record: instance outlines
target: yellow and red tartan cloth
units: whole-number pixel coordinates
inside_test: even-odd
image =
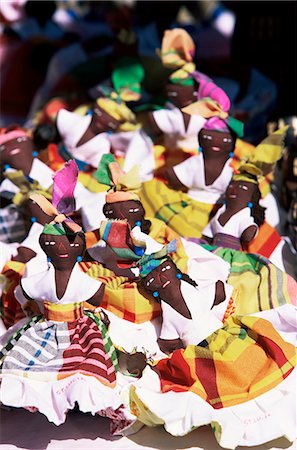
[[[198,395],[213,407],[217,409],[239,404],[255,398],[273,388],[283,381],[292,371],[296,365],[296,350],[293,345],[283,340],[271,323],[264,319],[251,316],[230,316],[226,321],[223,328],[215,332],[204,341],[202,346],[189,346],[185,349],[175,351],[170,358],[159,361],[155,367],[160,379],[161,392],[173,391],[177,392],[190,391]]]

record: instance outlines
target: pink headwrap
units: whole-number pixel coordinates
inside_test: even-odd
[[[207,76],[200,72],[196,71],[191,74],[195,81],[199,82],[199,86],[197,96],[197,100],[208,97],[217,102],[221,107],[223,111],[228,112],[231,104],[230,100],[225,92],[220,88]]]
[[[223,132],[230,132],[230,129],[225,122],[225,121],[217,117],[211,117],[211,118],[207,120],[203,127],[204,129],[211,130],[215,130]]]
[[[11,140],[16,139],[16,138],[26,136],[24,137],[29,137],[29,133],[25,131],[20,129],[16,129],[0,135],[0,145]]]

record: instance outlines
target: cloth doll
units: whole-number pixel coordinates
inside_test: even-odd
[[[198,134],[205,122],[205,118],[202,116],[193,117],[183,112],[183,108],[204,97],[209,97],[220,104],[224,111],[228,111],[230,107],[230,101],[224,91],[214,84],[212,80],[205,75],[195,70],[195,65],[193,61],[195,50],[194,42],[187,32],[183,29],[176,28],[165,32],[160,53],[160,55],[163,65],[168,68],[176,70],[168,77],[168,82],[165,87],[168,102],[165,109],[161,109],[149,114],[149,119],[151,124],[153,135],[157,136],[163,133],[165,147],[170,154],[175,150],[195,154],[199,145],[198,142]]]
[[[101,303],[104,290],[102,283],[89,277],[80,270],[78,264],[82,259],[85,248],[85,239],[81,227],[66,216],[73,211],[75,204],[71,189],[73,185],[69,189],[53,192],[53,204],[39,194],[31,194],[32,198],[47,212],[54,216],[53,221],[45,226],[40,237],[40,245],[47,258],[35,258],[29,263],[16,294],[23,307],[32,318],[14,334],[1,351],[0,388],[2,403],[10,406],[21,407],[42,413],[51,421],[58,425],[65,421],[67,411],[74,408],[76,402],[81,411],[113,417],[118,426],[127,427],[133,420],[133,416],[125,411],[120,398],[116,380],[117,360],[116,352],[111,342],[104,324],[100,317],[84,309],[84,302],[97,306]]]
[[[77,159],[86,163],[95,168],[97,168],[103,154],[113,152],[122,162],[124,170],[128,170],[135,164],[139,164],[141,168],[141,176],[143,180],[151,179],[155,164],[154,161],[153,146],[151,141],[140,128],[136,121],[135,115],[117,95],[107,90],[104,95],[96,100],[91,113],[84,116],[63,109],[58,112],[56,120],[57,129],[66,148],[71,155]]]
[[[38,154],[34,149],[32,138],[27,130],[22,130],[17,127],[13,129],[8,128],[3,130],[0,136],[0,144],[2,168],[7,170],[9,168],[17,170],[22,170],[25,176],[28,176],[39,183],[42,188],[49,189],[52,185],[54,172],[43,162],[38,158]],[[77,209],[82,215],[83,226],[85,230],[90,230],[95,228],[97,223],[99,214],[102,209],[103,196],[98,193],[93,193],[88,190],[79,182],[75,185],[75,196]],[[6,178],[0,185],[0,191],[1,195],[8,192],[13,195],[18,192],[18,188]],[[96,220],[93,224],[93,203],[101,205],[96,213]],[[23,234],[21,238],[25,238]]]
[[[98,270],[98,266],[93,267],[87,272],[91,276],[97,274],[98,278],[107,282],[102,306],[106,311],[110,320],[110,334],[114,344],[130,352],[134,347],[139,350],[143,349],[150,359],[156,360],[162,356],[166,348],[159,339],[162,317],[160,317],[160,305],[146,291],[141,284],[137,283],[139,276],[138,261],[143,254],[148,259],[150,254],[163,251],[163,246],[148,235],[140,231],[140,227],[136,227],[131,231],[127,220],[109,220],[102,223],[100,230],[101,237],[114,255],[113,257],[121,267],[129,266],[133,274],[133,280],[126,278],[125,282],[121,281],[122,277],[112,278],[110,273]],[[206,251],[200,246],[188,242],[188,246],[184,249],[188,252],[189,258],[186,269],[194,285],[199,285],[199,289],[208,295],[212,296],[214,303],[226,299],[232,290],[225,282],[229,272],[229,265],[213,257],[211,253]],[[118,304],[112,288],[112,284],[118,287],[117,293],[122,302]],[[182,243],[179,239],[178,246],[182,247]],[[150,310],[155,314],[149,315]],[[186,274],[183,278],[188,279]],[[174,266],[176,271],[180,271]]]
[[[296,380],[296,309],[291,305],[284,305],[278,308],[251,315],[237,316],[231,315],[224,323],[223,327],[214,332],[198,345],[189,345],[185,348],[178,349],[152,367],[146,367],[141,378],[128,387],[127,397],[131,408],[139,421],[148,426],[163,425],[167,432],[174,436],[183,436],[198,427],[210,424],[220,447],[233,449],[243,446],[260,445],[283,436],[291,442],[296,440],[296,425],[294,417]]]
[[[181,273],[171,259],[166,256],[175,250],[175,241],[155,253],[143,256],[137,263],[140,268],[141,286],[144,291],[152,295],[160,304],[162,315],[162,325],[158,342],[163,353],[170,353],[176,349],[185,347],[192,344],[196,345],[221,326],[227,310],[229,315],[233,306],[231,296],[233,289],[221,281],[202,287],[186,275]]]
[[[228,247],[237,250],[241,250],[241,245],[246,245],[255,237],[258,231],[258,227],[264,223],[264,209],[258,204],[261,196],[258,186],[258,181],[257,176],[262,173],[254,164],[244,164],[240,169],[239,173],[233,175],[225,195],[225,203],[217,212],[203,231],[203,237],[213,238],[213,244],[217,246]]]

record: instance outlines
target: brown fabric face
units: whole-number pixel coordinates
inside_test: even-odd
[[[55,235],[41,234],[39,241],[42,249],[50,259],[56,270],[63,271],[71,270],[75,264],[78,256],[82,256],[85,250],[85,242],[81,234],[79,233],[73,235],[61,235],[57,236]]]
[[[215,130],[209,130],[202,128],[198,135],[199,143],[203,150],[203,153],[214,158],[223,156],[221,154],[227,155],[234,150],[235,146],[235,137],[229,132],[223,132]]]
[[[239,211],[240,210],[248,206],[248,203],[251,202],[255,190],[256,184],[245,181],[234,181],[232,180],[229,185],[226,191],[225,196],[226,201],[227,205],[227,209],[230,207]]]
[[[141,285],[144,290],[151,295],[155,292],[158,292],[160,298],[182,315],[187,318],[191,318],[191,315],[185,302],[181,292],[181,282],[177,275],[179,272],[174,262],[170,259],[166,259],[165,261],[149,273],[146,277],[141,280]],[[158,300],[158,297],[154,298]]]
[[[34,149],[33,146],[33,142],[31,138],[27,136],[22,136],[15,139],[12,139],[0,145],[0,149],[1,161],[1,167],[7,164],[13,168],[19,170],[23,170],[26,175],[28,175],[30,171],[32,165],[33,157],[32,153]]]
[[[145,212],[141,202],[134,200],[126,200],[128,201],[111,203],[106,203],[103,208],[103,212],[107,219],[127,219],[129,224],[131,228],[134,228],[136,222],[144,223],[144,218]]]
[[[197,87],[194,85],[187,86],[176,84],[171,83],[167,83],[165,87],[166,95],[169,101],[174,104],[178,108],[182,108],[187,106],[198,100],[197,99]]]
[[[116,119],[110,115],[96,104],[95,103],[93,110],[92,123],[94,127],[100,131],[116,131],[121,123],[121,122]]]

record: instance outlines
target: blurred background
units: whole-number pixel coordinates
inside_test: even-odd
[[[78,103],[87,100],[89,89],[108,78],[118,57],[123,55],[136,56],[151,63],[145,81],[145,95],[157,95],[160,85],[161,64],[155,50],[160,47],[164,30],[175,27],[184,27],[191,35],[197,45],[195,59],[197,69],[212,77],[227,93],[231,99],[233,115],[245,122],[245,139],[255,144],[266,134],[267,123],[296,115],[296,2],[292,1],[157,1],[86,1],[82,0],[54,1],[2,0],[0,6],[0,44],[1,62],[0,71],[1,119],[0,126],[5,126],[12,122],[28,125],[36,112],[53,96],[63,93],[76,98]]]

